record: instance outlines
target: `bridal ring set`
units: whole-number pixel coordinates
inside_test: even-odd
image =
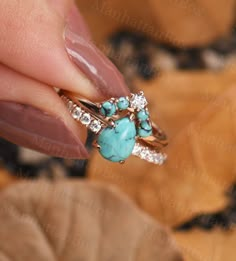
[[[151,163],[162,165],[168,156],[160,151],[165,146],[167,145],[167,139],[165,133],[156,125],[151,121],[148,109],[147,107],[148,103],[142,91],[136,94],[131,94],[130,96],[110,99],[100,103],[95,103],[80,97],[77,97],[72,93],[61,91],[60,96],[74,119],[84,125],[91,131],[97,135],[94,144],[98,149],[102,157],[110,161],[123,163],[131,154]]]

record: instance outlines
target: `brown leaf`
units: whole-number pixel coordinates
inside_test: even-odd
[[[91,179],[101,180],[108,183],[116,184],[132,197],[138,205],[160,221],[171,226],[177,225],[203,212],[212,212],[222,209],[228,201],[224,195],[225,191],[235,180],[235,159],[234,161],[236,139],[235,132],[236,107],[235,102],[236,97],[235,76],[230,70],[220,73],[173,73],[163,74],[161,78],[148,84],[138,83],[139,89],[143,89],[150,102],[150,113],[154,121],[158,122],[167,132],[170,138],[170,142],[167,148],[168,160],[164,166],[156,166],[131,156],[124,165],[115,164],[104,160],[96,151],[88,169]]]
[[[225,34],[229,33],[234,20],[234,14],[235,0],[229,0],[226,5],[224,0],[197,0],[193,1],[179,0],[149,0],[150,6],[151,6],[150,11],[156,19],[156,24],[158,29],[160,28],[162,34],[160,35],[161,39],[177,46],[189,46],[204,45]]]
[[[125,197],[113,188],[102,185],[76,181],[70,182],[62,182],[52,183],[40,181],[36,182],[26,182],[11,186],[0,193],[0,219],[1,223],[0,230],[0,259],[20,261],[31,260],[37,261],[66,260],[93,260],[104,261],[112,260],[116,261],[131,260],[144,261],[149,260],[178,261],[182,260],[173,241],[166,230],[144,213],[139,210]]]
[[[3,168],[0,168],[0,190],[6,187],[6,186],[10,185],[14,182],[16,182],[17,178],[12,175],[8,171]]]
[[[91,0],[85,1],[81,0],[77,0],[79,6],[93,34],[95,41],[100,44],[104,42],[108,34],[119,28],[126,28],[143,33],[153,38],[163,42],[167,42],[179,46],[195,46],[207,44],[217,38],[229,33],[234,20],[234,12],[235,0],[229,0],[226,5],[224,0],[198,0],[194,1],[182,0],[149,0],[145,2],[132,0],[127,1],[123,0],[115,0],[111,1],[103,0]]]
[[[235,245],[236,237],[236,230],[225,231],[218,229],[211,231],[205,231],[195,230],[187,232],[179,232],[174,235],[181,248],[184,256],[184,261],[200,261],[204,260],[211,261],[221,261],[225,260],[230,261],[235,261],[236,259]]]

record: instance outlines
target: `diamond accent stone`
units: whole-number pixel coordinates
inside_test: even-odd
[[[90,124],[91,120],[91,118],[90,114],[86,113],[84,113],[80,119],[81,123],[85,125],[86,125]]]
[[[143,94],[144,93],[140,93],[136,94],[133,94],[131,98],[130,99],[130,106],[134,109],[141,110],[145,108],[148,103],[146,99]]]
[[[147,161],[152,163],[153,161],[154,163],[154,159],[155,155],[154,152],[153,152],[149,150],[146,156],[146,159]]]
[[[81,117],[82,113],[81,107],[80,109],[77,105],[73,110],[72,113],[72,117],[77,120]]]
[[[72,111],[74,103],[70,100],[69,100],[67,104],[67,107],[70,112]],[[72,116],[73,116],[73,115],[72,114]]]
[[[140,154],[142,150],[142,147],[138,144],[140,143],[136,143],[133,150],[132,154],[137,156],[140,155]]]
[[[167,159],[167,155],[165,154],[160,153],[156,153],[154,157],[154,163],[157,164],[162,165],[165,161]]]
[[[147,159],[149,156],[149,152],[147,148],[145,148],[140,152],[140,156],[142,160],[143,159],[147,160]]]
[[[167,155],[159,152],[157,152],[145,146],[144,146],[137,142],[135,145],[132,153],[133,155],[138,157],[151,163],[157,164],[158,165],[162,165],[165,161],[167,159]]]
[[[90,126],[91,131],[93,131],[93,132],[97,133],[101,130],[102,126],[100,121],[96,120],[93,120],[90,125],[89,128]]]

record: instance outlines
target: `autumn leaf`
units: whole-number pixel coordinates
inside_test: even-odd
[[[182,260],[174,240],[170,237],[169,232],[146,214],[135,207],[133,203],[118,191],[110,186],[105,186],[101,184],[93,184],[88,182],[64,181],[54,183],[43,181],[29,182],[20,182],[5,189],[0,192],[0,219],[1,223],[0,230],[0,260],[14,260],[19,261],[32,260],[36,261],[71,260],[93,260],[104,261],[112,260],[116,261],[127,260],[145,261],[149,260],[178,261]]]

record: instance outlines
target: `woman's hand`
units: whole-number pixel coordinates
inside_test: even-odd
[[[51,155],[70,158],[84,158],[88,156],[87,152],[83,144],[86,138],[86,130],[73,120],[53,87],[71,91],[94,101],[116,96],[126,95],[128,91],[122,77],[117,70],[108,60],[91,42],[90,35],[84,22],[73,1],[69,0],[0,0],[0,7],[0,125],[0,136],[20,145]]]

